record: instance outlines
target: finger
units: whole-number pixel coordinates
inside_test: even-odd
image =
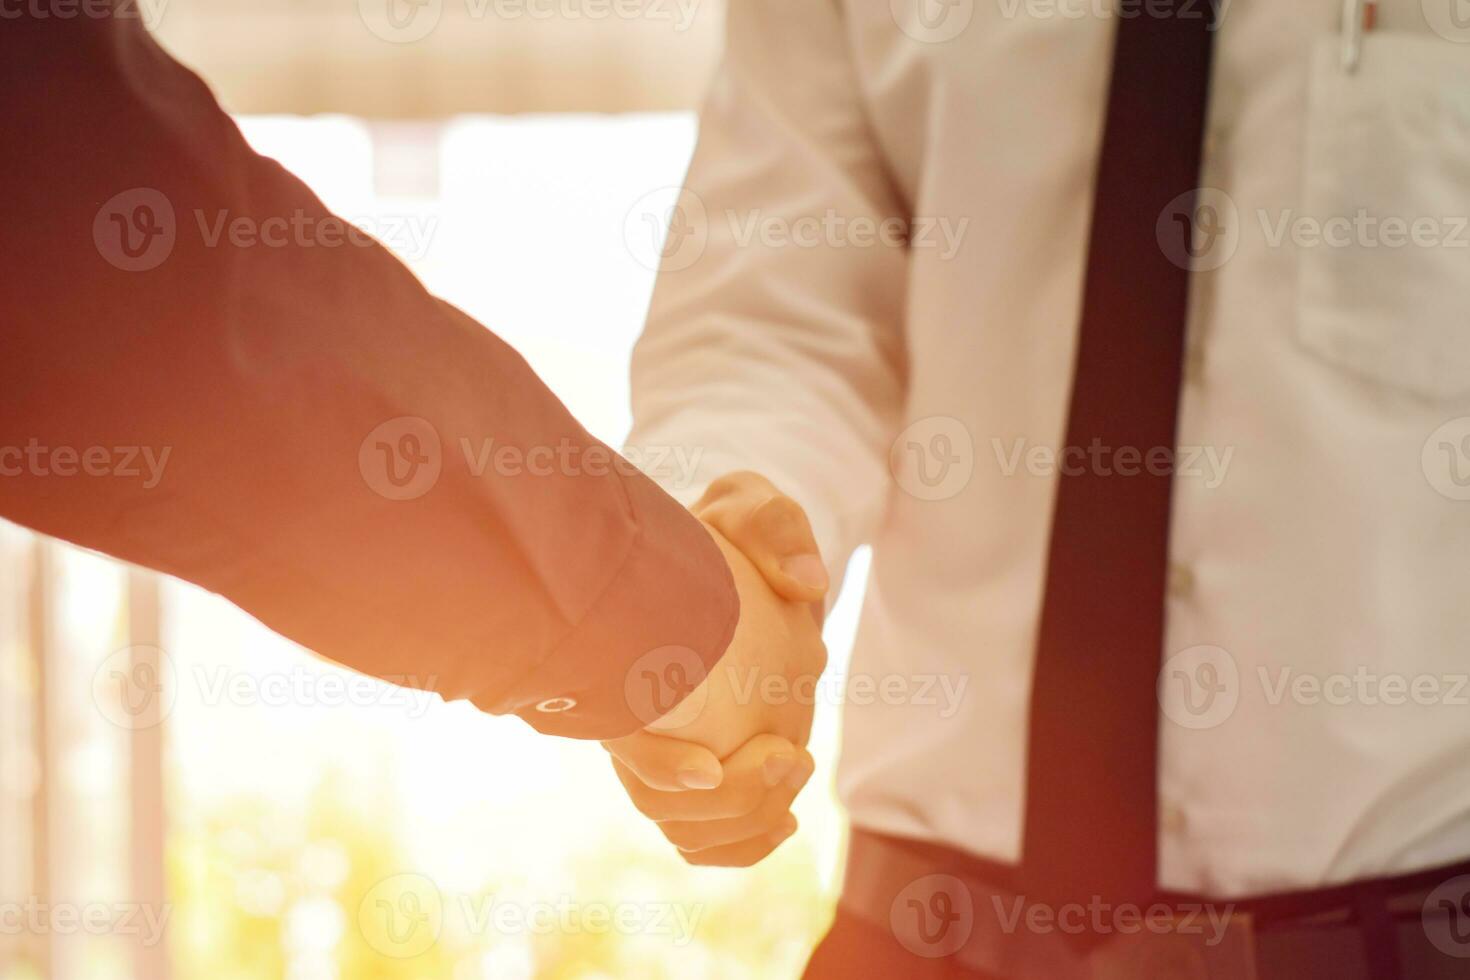
[[[680,851],[680,855],[689,864],[698,866],[745,867],[753,865],[766,857],[795,833],[798,825],[794,815],[788,815],[786,820],[775,830],[756,838],[738,843],[691,852]]]
[[[620,739],[604,741],[602,746],[642,785],[650,789],[670,793],[710,790],[720,785],[724,776],[720,760],[708,749],[693,742],[660,736],[646,731],[640,731]]]
[[[755,564],[772,589],[790,601],[815,604],[825,598],[830,582],[808,518],[800,505],[759,474],[743,471],[725,475],[714,481],[692,509],[695,514],[715,528]]]
[[[738,843],[771,834],[781,829],[790,815],[788,811],[810,773],[793,770],[793,776],[800,772],[799,777],[784,781],[771,789],[759,806],[753,811],[740,817],[712,820],[659,822],[659,827],[665,837],[681,851],[698,851]]]
[[[716,789],[669,792],[650,788],[615,756],[613,765],[630,798],[640,812],[656,821],[716,820],[741,817],[758,809],[773,789],[787,782],[799,789],[809,777],[814,765],[810,754],[779,736],[761,735],[749,740],[726,759],[723,765],[724,779]]]

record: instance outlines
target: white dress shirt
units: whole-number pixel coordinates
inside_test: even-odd
[[[702,452],[699,482],[675,488],[686,500],[727,469],[758,469],[807,507],[835,575],[859,543],[873,544],[872,573],[850,672],[909,694],[848,699],[838,784],[855,824],[1013,862],[1021,854],[1029,693],[1057,465],[1106,466],[1123,475],[1148,464],[1148,447],[1104,447],[1084,461],[1051,457],[1063,437],[1116,12],[1099,0],[730,0],[726,57],[709,100],[634,372],[635,442]],[[1194,249],[1177,258],[1195,270],[1175,483],[1167,636],[1161,655],[1160,876],[1163,886],[1224,897],[1280,891],[1426,867],[1470,856],[1470,145],[1470,20],[1448,0],[1383,0],[1359,45],[1343,23],[1341,0],[1233,0],[1219,30]],[[935,677],[967,681],[958,706],[916,692]],[[907,245],[883,236],[899,222],[911,229]],[[1178,0],[1179,15],[1202,15],[1204,3]]]

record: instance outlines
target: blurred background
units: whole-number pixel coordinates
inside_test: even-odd
[[[0,980],[82,980],[599,977],[760,978],[794,977],[832,914],[844,828],[830,785],[838,699],[824,697],[812,745],[820,768],[797,804],[802,830],[762,865],[746,871],[691,869],[630,805],[599,746],[535,736],[525,725],[358,678],[282,640],[218,598],[0,522]],[[657,243],[644,240],[646,202],[682,182],[697,131],[694,112],[718,54],[723,5],[712,0],[136,0],[138,15],[174,55],[204,75],[255,146],[299,175],[334,209],[393,247],[430,287],[507,338],[597,436],[617,446],[628,431],[627,360],[652,291]],[[860,554],[826,630],[835,674],[843,673],[867,565]]]

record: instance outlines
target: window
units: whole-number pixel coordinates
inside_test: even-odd
[[[28,914],[22,929],[0,928],[0,979],[110,980],[451,977],[458,980],[544,976],[759,977],[793,976],[830,914],[842,823],[821,770],[797,804],[803,831],[769,861],[746,873],[689,869],[624,797],[599,746],[538,737],[518,721],[442,703],[352,675],[285,642],[217,597],[0,524],[0,908]],[[592,432],[616,445],[628,428],[626,363],[654,278],[627,246],[627,217],[643,195],[679,183],[693,146],[695,117],[683,112],[598,116],[570,114],[365,122],[348,116],[241,118],[248,139],[308,181],[330,206],[393,246],[429,285],[515,344]],[[836,662],[851,639],[858,589],[850,588],[828,631]],[[830,704],[822,706],[812,748],[830,760],[836,732]],[[412,913],[398,932],[378,917],[383,908]],[[90,932],[73,921],[89,913],[103,924]]]

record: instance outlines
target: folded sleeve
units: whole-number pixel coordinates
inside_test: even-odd
[[[0,150],[10,188],[0,240],[6,272],[0,288],[0,515],[45,533],[186,579],[225,596],[275,630],[326,657],[378,677],[522,717],[543,732],[585,738],[618,737],[643,724],[626,696],[628,674],[649,651],[681,646],[712,667],[733,635],[739,607],[728,569],[708,533],[678,503],[583,429],[513,350],[458,310],[432,297],[386,249],[345,229],[296,178],[252,150],[200,80],[165,54],[133,20],[25,16],[0,26]]]
[[[806,508],[835,583],[854,547],[868,538],[881,515],[888,483],[888,453],[903,402],[905,369],[901,323],[907,264],[902,207],[869,126],[842,13],[833,1],[733,0],[728,7],[725,55],[701,114],[698,143],[676,213],[678,239],[669,239],[644,334],[636,348],[632,371],[635,426],[629,443],[648,459],[673,450],[698,463],[694,478],[664,485],[689,502],[721,473],[746,468],[763,473]]]

